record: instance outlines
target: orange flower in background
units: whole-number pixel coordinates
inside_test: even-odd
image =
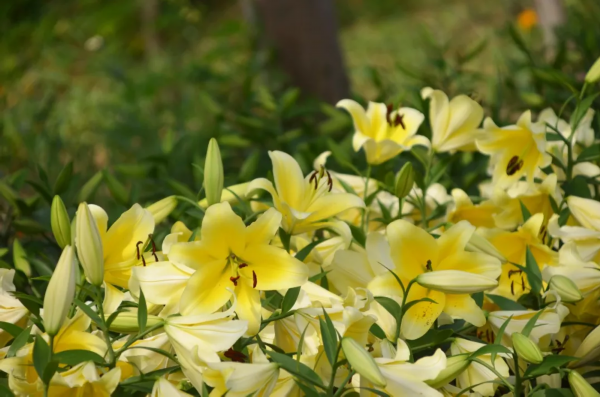
[[[532,8],[527,8],[519,13],[517,17],[517,23],[520,28],[527,31],[531,30],[538,22],[538,16],[535,10],[531,9]]]

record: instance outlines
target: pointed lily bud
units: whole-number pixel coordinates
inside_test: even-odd
[[[596,361],[600,356],[600,326],[598,326],[588,334],[578,348],[574,355],[575,357],[579,357],[581,359],[579,361],[571,362],[568,366],[572,368],[577,368],[588,364]]]
[[[590,83],[594,83],[600,80],[600,58],[598,58],[592,66],[587,73],[585,77],[585,82]]]
[[[52,202],[51,209],[51,227],[55,238],[58,244],[62,248],[71,244],[71,225],[69,217],[64,204],[59,195],[55,195]]]
[[[13,260],[15,269],[20,270],[24,273],[29,277],[31,276],[31,266],[28,261],[25,251],[20,243],[18,239],[15,238],[13,244]]]
[[[407,162],[397,174],[395,178],[395,182],[394,191],[395,195],[400,199],[402,199],[408,196],[413,187],[414,183],[414,175],[412,163]]]
[[[416,279],[417,283],[424,287],[435,290],[451,294],[467,294],[479,292],[493,288],[497,286],[497,280],[479,274],[455,270],[439,270],[420,274]]]
[[[435,379],[426,380],[425,383],[432,387],[437,389],[442,387],[446,385],[452,381],[464,371],[470,364],[469,358],[469,354],[461,354],[448,357],[446,363],[446,368],[441,371]]]
[[[341,342],[342,348],[346,358],[355,371],[378,387],[385,387],[387,383],[375,361],[371,355],[366,351],[364,347],[359,344],[353,339],[349,337],[344,337]]]
[[[571,370],[568,375],[568,379],[571,389],[576,397],[600,397],[600,393],[589,384],[582,375],[575,371]]]
[[[565,276],[561,275],[553,275],[549,282],[549,289],[557,292],[563,301],[568,303],[572,303],[577,302],[583,299],[583,297],[580,291],[573,281],[569,278]]]
[[[104,276],[104,261],[102,240],[95,220],[86,202],[80,204],[77,212],[76,229],[76,244],[78,256],[84,270],[86,276],[92,284],[98,286],[102,285]]]
[[[541,363],[543,361],[543,357],[542,353],[537,344],[528,337],[520,333],[516,332],[511,335],[513,346],[519,357],[530,363],[537,364]]]
[[[50,335],[56,335],[62,326],[67,316],[74,299],[77,274],[75,257],[73,248],[68,244],[63,250],[53,274],[48,285],[44,298],[44,309],[42,314],[45,330]]]
[[[506,258],[497,250],[495,246],[491,243],[484,237],[476,233],[473,233],[465,248],[466,251],[484,253],[494,257],[501,261],[503,263],[507,262]]]
[[[114,332],[123,333],[135,333],[139,331],[138,318],[137,312],[120,312],[116,317],[109,326],[109,330]],[[152,327],[165,322],[161,317],[153,315],[148,314],[147,319],[146,328]]]
[[[219,147],[216,139],[212,138],[211,139],[208,146],[204,171],[204,184],[207,201],[209,206],[220,202],[223,188],[223,183],[224,179],[223,172],[223,165]]]
[[[152,204],[146,208],[154,217],[155,225],[161,222],[177,207],[177,198],[174,196],[169,196]]]

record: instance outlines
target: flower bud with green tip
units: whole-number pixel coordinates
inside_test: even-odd
[[[520,333],[515,332],[511,336],[513,346],[518,356],[526,361],[535,364],[540,364],[543,360],[543,356],[541,351],[537,344],[528,337]]]
[[[501,261],[503,263],[507,262],[507,259],[497,250],[495,246],[484,237],[477,233],[473,233],[470,238],[465,247],[465,251],[484,253],[494,257]]]
[[[575,371],[571,370],[568,375],[568,380],[574,395],[577,397],[600,397],[600,393],[593,387],[588,383],[582,375]]]
[[[174,196],[169,196],[152,204],[146,208],[152,215],[154,219],[155,224],[158,224],[168,217],[171,212],[177,207],[177,198]]]
[[[370,354],[366,350],[366,349],[353,339],[349,337],[344,337],[341,342],[342,349],[346,358],[354,370],[363,377],[378,387],[385,387],[387,383],[380,370],[377,364]]]
[[[458,354],[460,355],[451,356],[447,358],[446,364],[446,368],[441,371],[435,379],[426,380],[425,383],[432,387],[437,389],[442,387],[446,385],[452,381],[462,373],[470,365],[469,354]]]
[[[77,275],[75,255],[72,247],[68,244],[64,248],[57,265],[51,278],[44,296],[44,303],[42,316],[45,329],[48,334],[53,336],[57,334],[61,328],[68,314],[74,299]]]
[[[558,294],[564,302],[571,303],[577,302],[583,299],[583,297],[580,291],[574,282],[569,278],[565,276],[561,275],[553,275],[549,282],[549,289],[557,292]]]
[[[135,312],[120,312],[116,317],[109,325],[109,330],[113,332],[122,333],[136,333],[139,331],[138,314]],[[160,317],[153,315],[147,315],[146,329],[164,323],[164,320]]]
[[[591,84],[597,82],[600,78],[600,58],[598,58],[592,66],[587,73],[585,77],[585,82]]]
[[[62,199],[57,195],[55,195],[52,202],[51,209],[51,228],[58,245],[62,248],[71,244],[71,222],[65,206]]]
[[[414,173],[412,163],[407,162],[397,174],[395,180],[394,193],[400,200],[408,196],[413,187],[414,183]]]
[[[204,170],[204,185],[206,194],[206,198],[209,206],[220,202],[224,183],[223,166],[219,147],[215,138],[211,138],[208,146]]]
[[[103,246],[99,230],[96,222],[86,202],[80,204],[77,212],[76,229],[76,240],[77,253],[84,270],[86,276],[92,284],[98,286],[102,285],[104,277],[104,265]]]

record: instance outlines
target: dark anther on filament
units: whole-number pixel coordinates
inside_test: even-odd
[[[153,239],[153,235],[151,234],[148,235],[148,236],[151,242],[152,246],[152,254],[154,257],[156,262],[158,262],[159,261],[157,256],[156,253],[156,247],[155,243]]]
[[[312,183],[313,179],[315,184],[315,189],[319,188],[318,187],[318,178],[317,180],[318,172],[316,171],[314,171],[311,176],[309,180],[309,183]]]
[[[240,352],[233,350],[233,348],[228,349],[230,350],[225,351],[223,355],[227,358],[229,358],[231,361],[243,363],[246,362],[247,356]]]
[[[146,266],[146,264],[145,259],[143,255],[141,255],[142,262],[144,267]]]
[[[396,127],[399,125],[401,125],[403,129],[406,129],[403,118],[404,118],[404,115],[400,114],[396,114],[396,117],[395,117],[393,126]]]
[[[144,243],[142,241],[138,241],[136,244],[137,258],[138,261],[140,258],[140,250],[139,245]]]
[[[508,275],[509,278],[512,277],[513,274],[521,274],[522,272],[522,270],[509,270]]]
[[[238,267],[240,269],[244,268],[248,266],[249,265],[245,263],[241,263]]]
[[[511,281],[511,294],[514,296],[515,295],[514,290],[514,281]]]
[[[393,104],[391,103],[386,105],[386,121],[391,125],[392,123],[391,118],[390,118],[393,111]]]
[[[427,271],[432,271],[432,265],[431,260],[427,260],[426,267]]]
[[[328,183],[327,181],[329,188],[328,190],[330,193],[333,187],[333,181],[331,176],[329,172],[330,171],[326,171],[326,174],[328,178]]]
[[[230,281],[235,285],[233,286],[237,286],[237,282],[240,277],[241,276],[232,277],[234,276],[230,277]]]
[[[522,290],[525,291],[525,284],[524,279],[525,278],[521,277],[522,286]]]
[[[253,279],[253,288],[256,288],[257,284],[257,277],[255,271],[252,271]]]
[[[523,167],[523,160],[519,159],[519,157],[517,156],[513,156],[509,161],[506,168],[506,174],[510,176],[514,175],[517,172]]]

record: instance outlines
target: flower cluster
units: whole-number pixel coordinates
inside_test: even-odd
[[[59,195],[54,198],[51,214],[52,230],[62,253],[51,276],[40,277],[46,291],[17,292],[13,282],[16,272],[27,273],[26,262],[15,261],[16,269],[0,269],[0,370],[6,374],[8,388],[16,396],[113,395],[189,396],[453,396],[542,396],[548,388],[579,397],[599,396],[596,385],[600,355],[600,144],[592,127],[594,112],[590,107],[597,94],[584,96],[597,78],[589,75],[581,92],[557,113],[549,108],[535,115],[526,110],[512,125],[498,126],[475,100],[463,95],[449,99],[444,92],[425,87],[420,93],[428,108],[428,116],[415,109],[370,102],[366,110],[352,99],[338,102],[354,121],[353,149],[364,152],[368,170],[350,175],[327,169],[328,152],[316,157],[313,170],[305,175],[294,157],[279,151],[268,152],[273,166],[269,177],[225,188],[220,148],[214,139],[209,145],[204,170],[204,200],[197,202],[170,196],[145,208],[136,204],[111,223],[104,208],[82,202],[71,219]],[[477,197],[437,183],[452,158],[473,151],[489,157],[489,180],[480,185]],[[416,154],[389,181],[371,178],[371,169],[406,153]],[[203,216],[199,225],[185,224],[172,215],[179,205],[190,205]],[[175,222],[160,242],[154,235],[169,216]],[[430,137],[419,133],[428,122]]]

